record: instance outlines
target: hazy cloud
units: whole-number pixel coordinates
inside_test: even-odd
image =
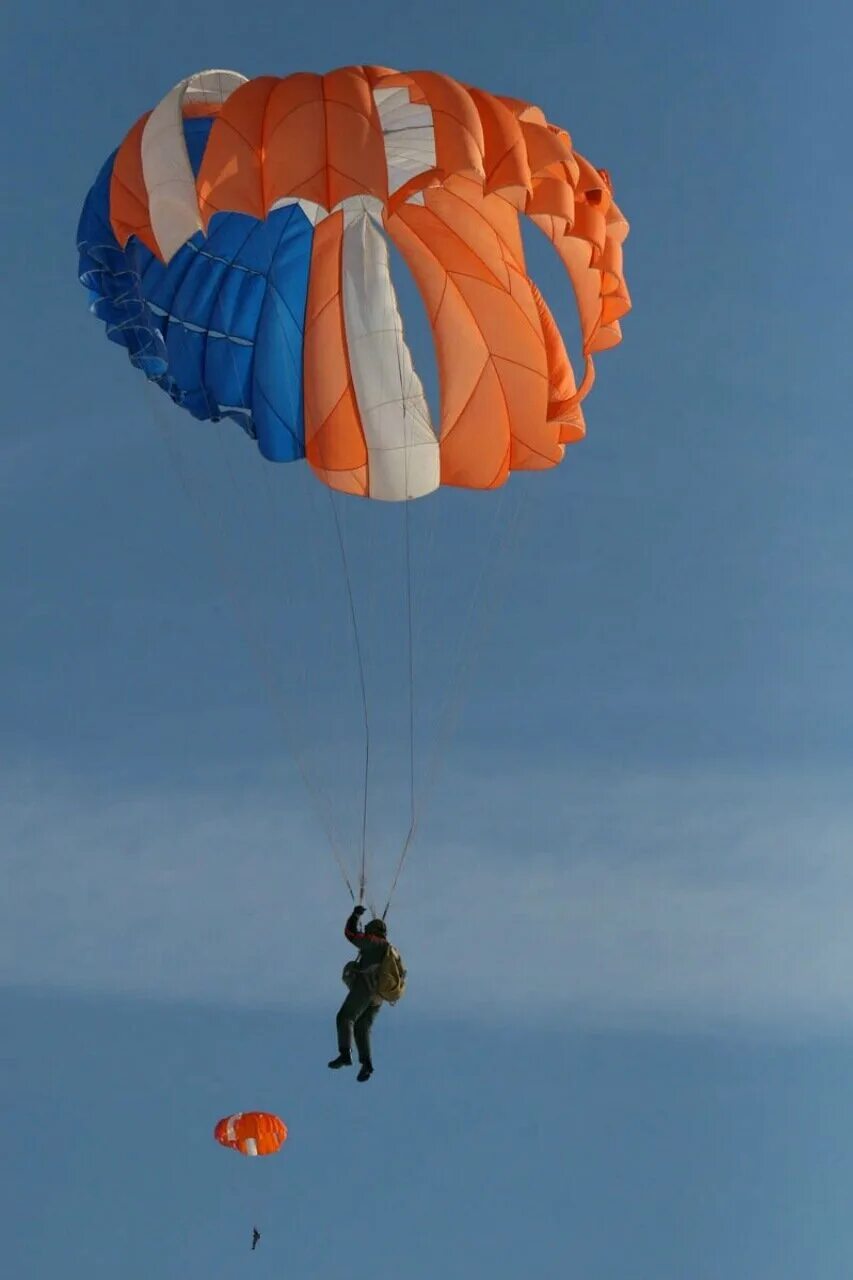
[[[474,777],[447,805],[453,824],[437,815],[414,852],[392,918],[412,973],[412,998],[425,1009],[492,1018],[542,1015],[601,1025],[653,1024],[785,1026],[853,1023],[853,935],[848,904],[853,898],[853,801],[840,778],[629,775],[555,778]],[[239,1004],[283,1004],[338,1000],[338,970],[348,955],[340,930],[348,900],[315,826],[298,800],[270,784],[236,797],[215,785],[188,793],[101,795],[76,789],[72,781],[6,777],[7,878],[0,906],[0,981]]]

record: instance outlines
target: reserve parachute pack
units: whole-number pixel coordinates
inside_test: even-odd
[[[406,987],[406,971],[399,951],[389,943],[379,966],[376,987],[376,993],[383,1001],[393,1005],[404,995]]]

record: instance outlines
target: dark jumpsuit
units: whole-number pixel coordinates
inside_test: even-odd
[[[354,913],[348,919],[345,926],[345,936],[359,951],[359,957],[355,964],[355,976],[349,991],[337,1015],[336,1020],[339,1050],[341,1054],[350,1054],[354,1034],[359,1063],[371,1065],[371,1050],[370,1033],[381,1003],[375,992],[378,970],[388,945],[387,939],[360,932],[358,926],[359,917]]]

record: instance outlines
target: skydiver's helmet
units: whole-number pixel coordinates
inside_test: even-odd
[[[384,920],[378,918],[370,921],[366,926],[364,931],[367,935],[376,936],[383,938],[387,938],[387,927]]]

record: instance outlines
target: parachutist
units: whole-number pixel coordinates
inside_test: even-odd
[[[251,1251],[255,1250],[260,1239],[260,1233],[256,1227],[253,1226]]]
[[[403,993],[405,986],[405,974],[399,954],[388,941],[385,921],[378,918],[371,920],[362,932],[359,927],[361,917],[366,909],[361,905],[355,907],[345,925],[345,936],[359,951],[358,959],[345,965],[343,980],[350,990],[338,1013],[336,1021],[339,1055],[327,1064],[333,1070],[352,1065],[352,1046],[354,1037],[360,1064],[357,1080],[364,1084],[372,1074],[371,1029],[383,1001],[395,1003]]]

